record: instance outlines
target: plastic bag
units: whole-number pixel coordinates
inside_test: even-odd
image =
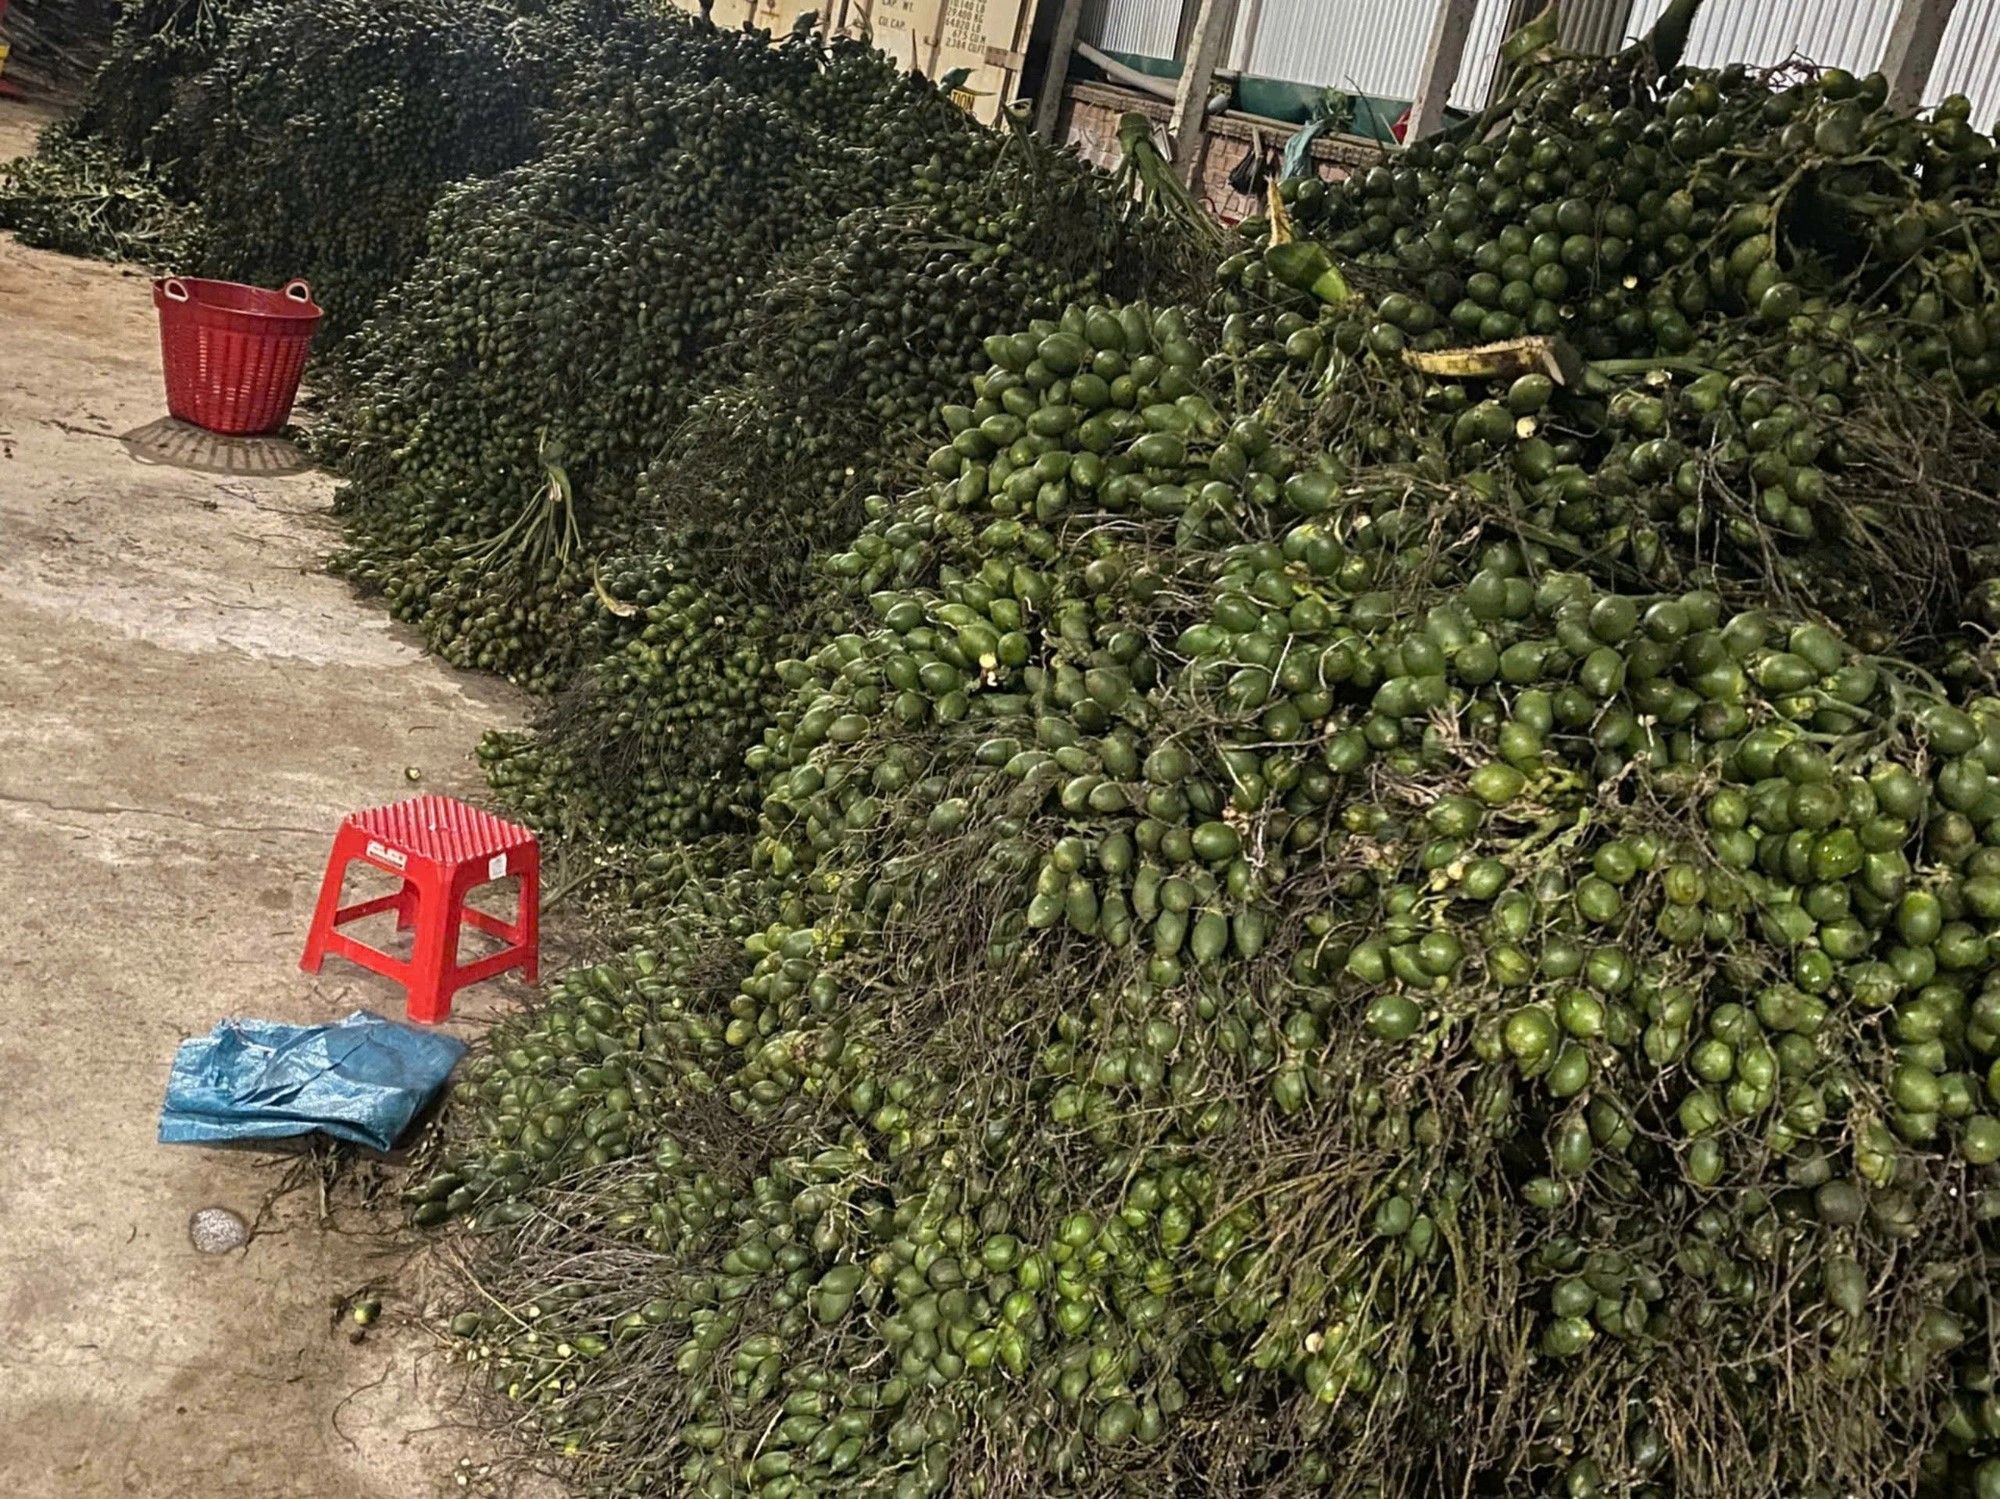
[[[395,1022],[364,1010],[330,1024],[306,1026],[242,1019],[221,1021],[208,1036],[183,1042],[171,1069],[158,1137],[161,1143],[198,1143],[290,1137],[316,1131],[379,1150],[387,1151],[446,1080],[467,1047],[453,1037]]]
[[[1288,139],[1282,153],[1280,170],[1282,179],[1291,179],[1313,174],[1316,170],[1312,155],[1312,146],[1319,136],[1329,131],[1340,132],[1351,124],[1354,112],[1354,100],[1350,95],[1335,89],[1326,89],[1314,104],[1309,119],[1301,129]]]

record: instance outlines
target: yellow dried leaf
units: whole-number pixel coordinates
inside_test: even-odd
[[[1271,226],[1270,245],[1290,243],[1294,237],[1294,229],[1289,211],[1284,203],[1276,180],[1267,181],[1266,188],[1269,220]]]

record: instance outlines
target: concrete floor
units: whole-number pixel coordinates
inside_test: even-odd
[[[419,1323],[405,1247],[321,1226],[316,1192],[290,1195],[244,1251],[208,1257],[189,1245],[189,1213],[212,1203],[253,1218],[281,1175],[271,1156],[155,1144],[156,1113],[175,1044],[235,1013],[310,1022],[365,1007],[400,1014],[397,989],[334,958],[317,979],[299,972],[298,956],[333,828],[346,811],[426,790],[481,796],[470,751],[485,728],[518,722],[523,705],[497,682],[453,674],[320,567],[336,539],[324,475],[263,473],[291,456],[273,445],[222,445],[165,429],[156,327],[146,279],[130,271],[25,250],[0,234],[0,1330],[0,1493],[30,1499],[240,1494],[260,1499],[343,1499],[476,1492],[481,1439],[446,1414],[449,1379]],[[357,1346],[334,1320],[334,1301],[369,1284],[388,1285],[381,1323]],[[28,148],[36,117],[0,101],[0,157]],[[460,1025],[510,1001],[504,982],[460,996]],[[345,1227],[393,1227],[391,1218],[347,1215]]]

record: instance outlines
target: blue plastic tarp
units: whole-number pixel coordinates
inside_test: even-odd
[[[441,1033],[420,1029],[361,1010],[335,1023],[307,1026],[243,1019],[223,1020],[208,1036],[183,1042],[173,1063],[159,1129],[161,1143],[204,1143],[289,1137],[316,1131],[386,1152],[443,1084],[466,1049],[464,1043]]]

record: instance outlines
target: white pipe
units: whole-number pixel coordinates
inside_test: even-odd
[[[1119,84],[1170,102],[1177,96],[1174,81],[1157,78],[1128,67],[1086,42],[1077,40],[1074,51]],[[1221,93],[1210,100],[1206,112],[1212,114],[1223,112],[1228,106],[1229,96]],[[1217,68],[1215,77],[1233,79],[1238,76],[1232,71]]]

